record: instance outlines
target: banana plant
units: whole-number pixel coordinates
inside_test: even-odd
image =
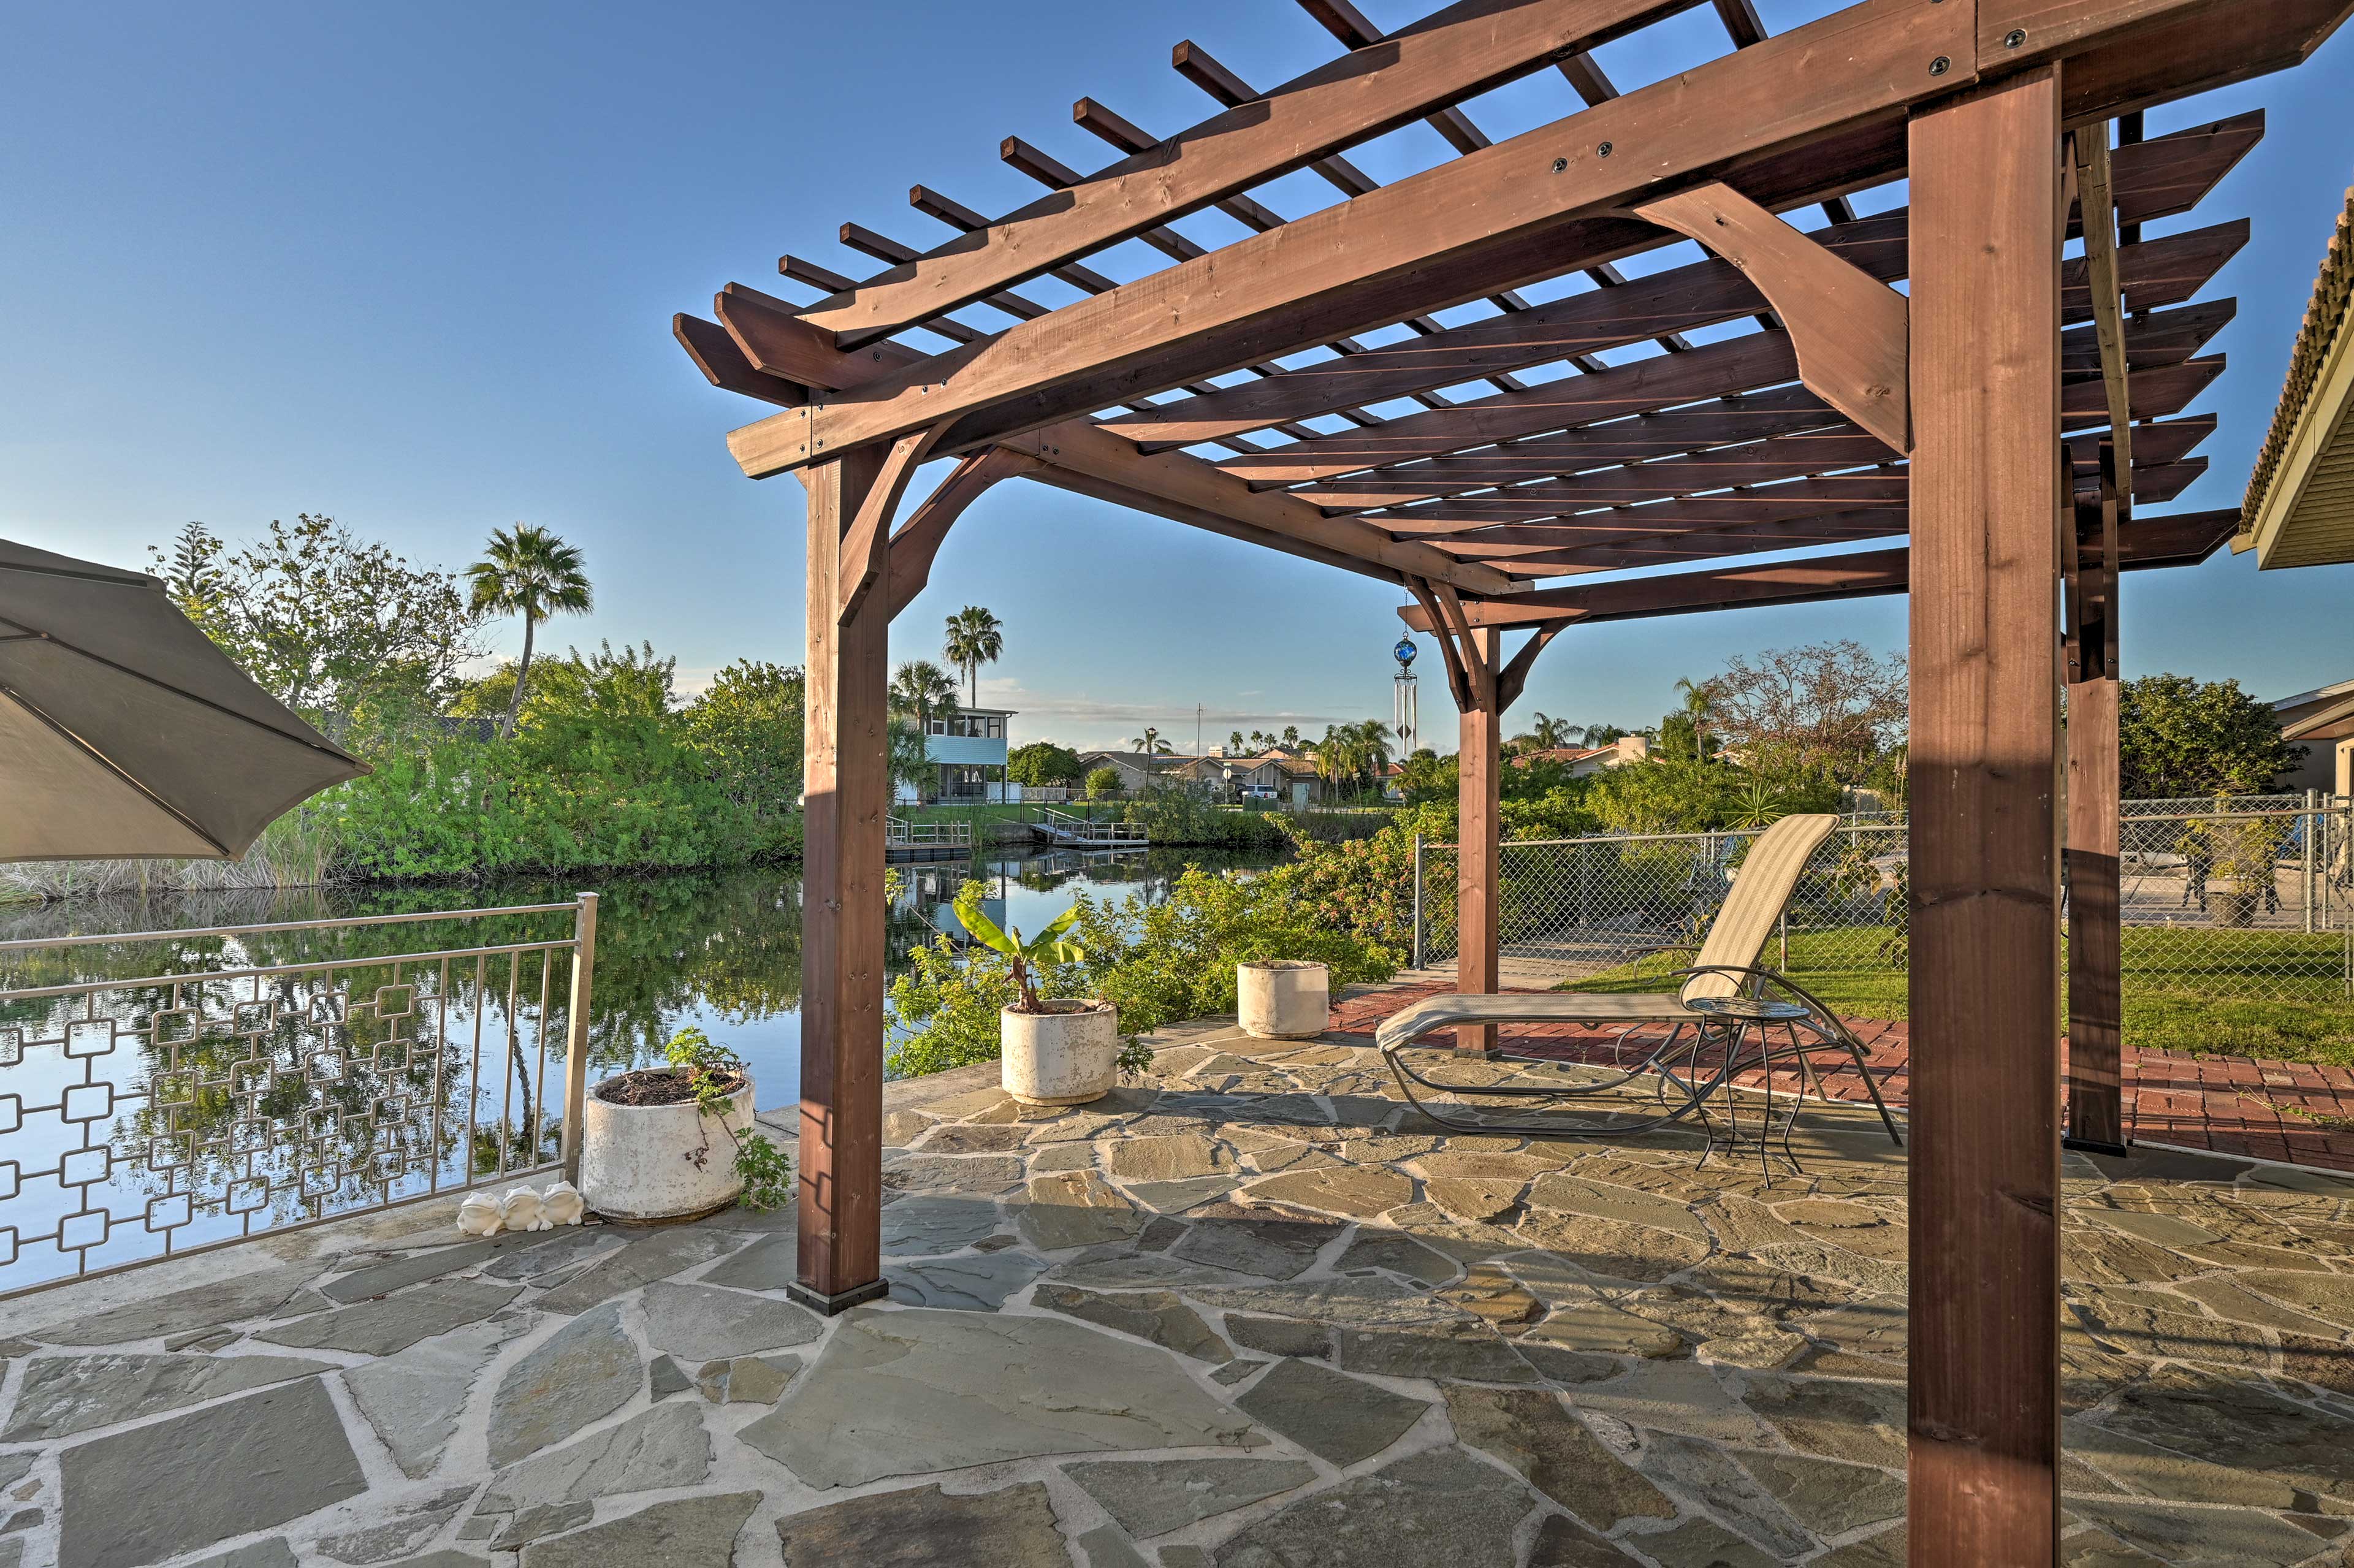
[[[1036,1014],[1047,1011],[1034,986],[1034,968],[1039,965],[1082,962],[1087,956],[1084,947],[1063,937],[1080,913],[1076,906],[1065,911],[1026,943],[1018,929],[1003,930],[982,910],[979,897],[971,891],[960,895],[953,908],[970,938],[1009,959],[1012,977],[1019,993],[1018,1012]]]

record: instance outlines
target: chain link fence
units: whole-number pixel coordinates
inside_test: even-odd
[[[2306,1059],[2354,1060],[2354,800],[2310,795],[2126,801],[2119,818],[2126,1038],[2137,1046]],[[1500,953],[1527,980],[1532,972],[1583,990],[1670,989],[1667,972],[1691,960],[1759,830],[1505,842],[1499,891]],[[1811,859],[1763,957],[1855,1019],[1903,1019],[1906,1014],[1908,836],[1903,812],[1850,815]],[[1451,844],[1419,844],[1416,854],[1415,951],[1418,966],[1447,967],[1456,956],[1457,851]]]

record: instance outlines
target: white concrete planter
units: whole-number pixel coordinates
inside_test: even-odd
[[[1320,962],[1288,960],[1257,960],[1237,964],[1239,1022],[1252,1037],[1266,1039],[1303,1039],[1321,1034],[1328,1026],[1330,1007],[1329,969]]]
[[[748,1136],[754,1122],[754,1086],[748,1075],[746,1084],[731,1097],[724,1128],[716,1118],[704,1122],[694,1101],[660,1107],[617,1104],[603,1097],[607,1081],[591,1086],[586,1096],[579,1190],[588,1208],[612,1220],[646,1221],[686,1218],[710,1213],[737,1201],[744,1183],[735,1168],[737,1144],[727,1129]],[[694,1156],[707,1146],[699,1167]]]
[[[1116,1008],[1099,999],[1047,1001],[1045,1013],[1025,1013],[1008,1008],[1001,1012],[1002,1086],[1018,1100],[1034,1105],[1074,1105],[1096,1100],[1110,1091],[1116,1080],[1119,1037]]]

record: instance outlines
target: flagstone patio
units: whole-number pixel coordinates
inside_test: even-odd
[[[0,1568],[280,1568],[293,1563],[565,1568],[589,1563],[1278,1568],[1890,1566],[1903,1563],[1905,1216],[1903,1155],[1851,1107],[1810,1110],[1797,1142],[1807,1173],[1765,1183],[1753,1159],[1697,1165],[1693,1137],[1547,1142],[1422,1131],[1359,1036],[1261,1044],[1216,1021],[1165,1031],[1151,1077],[1064,1113],[1018,1108],[985,1068],[893,1086],[887,1120],[889,1301],[825,1321],[785,1299],[795,1247],[790,1214],[461,1240],[440,1204],[285,1236],[9,1303],[0,1431]],[[2068,1562],[2076,1568],[2354,1563],[2354,1185],[2328,1173],[2164,1152],[2123,1162],[2067,1159]]]

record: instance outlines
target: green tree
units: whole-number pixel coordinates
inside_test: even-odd
[[[1012,781],[1040,787],[1080,787],[1086,772],[1076,752],[1046,740],[1014,747],[1008,756],[1007,775]]]
[[[413,566],[384,546],[359,540],[328,515],[301,514],[293,525],[273,519],[264,537],[234,551],[198,524],[183,529],[170,557],[150,551],[170,588],[189,590],[178,602],[220,647],[267,690],[345,742],[359,729],[394,728],[437,709],[458,689],[458,669],[479,654],[477,617],[452,574]]]
[[[916,743],[904,751],[895,744],[891,767],[895,779],[914,779],[920,787],[929,777],[928,739],[934,717],[952,716],[960,710],[954,681],[937,665],[927,660],[904,662],[894,674],[887,692],[890,714],[911,730]]]
[[[2168,673],[2124,683],[2120,690],[2119,738],[2122,794],[2127,799],[2205,798],[2266,791],[2279,775],[2296,765],[2306,749],[2282,739],[2279,717],[2270,705],[2243,691],[2236,680],[2207,683]]]
[[[1245,736],[1241,730],[1236,729],[1231,732],[1228,741],[1229,754],[1239,754],[1245,747]]]
[[[493,531],[482,558],[465,569],[471,587],[470,609],[478,616],[521,616],[524,622],[524,643],[512,694],[501,726],[502,734],[513,734],[529,682],[536,625],[556,614],[586,614],[593,608],[593,593],[579,550],[539,525],[518,523],[512,528]]]
[[[709,760],[721,785],[767,825],[779,831],[797,810],[803,779],[806,683],[803,670],[763,662],[739,661],[723,669],[684,711],[684,721],[694,744]]]
[[[1002,623],[985,608],[969,605],[947,619],[944,654],[950,663],[964,673],[968,684],[967,705],[977,706],[977,671],[982,664],[998,661],[1002,652]]]
[[[1085,788],[1089,796],[1098,796],[1117,792],[1121,787],[1123,778],[1117,768],[1105,765],[1088,772],[1085,780]]]
[[[1147,726],[1140,736],[1130,739],[1127,744],[1133,749],[1149,756],[1173,754],[1173,747],[1161,738],[1161,734],[1156,727]]]

